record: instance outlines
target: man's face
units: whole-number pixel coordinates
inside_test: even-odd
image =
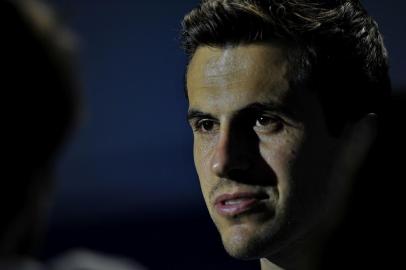
[[[314,230],[322,228],[332,206],[329,197],[333,188],[328,178],[334,154],[336,141],[328,135],[320,104],[315,95],[306,89],[291,89],[288,76],[289,66],[287,54],[290,47],[268,43],[219,48],[199,47],[190,62],[187,73],[187,84],[189,103],[189,121],[194,133],[194,159],[204,198],[210,214],[220,233],[226,250],[233,256],[240,258],[255,258],[268,256],[305,239],[315,237]]]

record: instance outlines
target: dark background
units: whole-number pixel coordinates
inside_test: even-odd
[[[112,254],[124,255],[135,259],[151,269],[258,269],[257,262],[242,263],[229,258],[223,250],[220,240],[205,208],[194,169],[192,154],[192,137],[185,119],[187,107],[183,93],[183,74],[186,61],[177,39],[181,19],[198,1],[173,0],[169,1],[103,0],[52,0],[64,20],[78,36],[79,61],[78,70],[82,84],[85,103],[85,109],[81,125],[67,146],[58,163],[55,203],[51,213],[49,231],[43,254],[44,258],[56,255],[65,250],[76,247],[85,247]],[[390,54],[391,74],[396,95],[406,93],[405,62],[406,35],[405,1],[363,0],[366,7],[378,22]]]

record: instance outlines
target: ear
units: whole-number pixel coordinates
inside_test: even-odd
[[[338,153],[336,167],[338,173],[341,179],[347,179],[351,181],[365,161],[370,150],[377,136],[377,115],[373,113],[370,113],[355,123],[347,127],[341,137],[340,149]]]
[[[347,127],[339,138],[336,147],[334,162],[332,167],[330,183],[330,197],[331,205],[337,208],[333,211],[334,215],[328,215],[330,225],[335,226],[342,216],[348,203],[348,198],[353,188],[356,175],[366,160],[368,154],[376,138],[377,132],[377,115],[371,113],[365,116],[357,122],[349,125]]]

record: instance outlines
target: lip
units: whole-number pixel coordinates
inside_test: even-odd
[[[250,210],[259,204],[263,200],[269,197],[266,193],[242,192],[232,193],[232,194],[228,193],[220,195],[215,199],[214,205],[216,210],[220,215],[228,217],[237,215],[241,214]]]

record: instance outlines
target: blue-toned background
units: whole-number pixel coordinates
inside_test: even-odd
[[[64,19],[78,36],[79,59],[78,72],[81,78],[86,105],[82,123],[61,157],[57,173],[58,181],[46,250],[46,255],[53,255],[64,249],[76,246],[85,246],[107,252],[131,256],[154,269],[188,269],[189,262],[201,260],[202,269],[210,269],[211,264],[236,267],[222,250],[220,242],[205,210],[192,160],[192,137],[185,119],[187,108],[183,93],[183,73],[186,60],[177,39],[181,19],[198,1],[173,0],[169,1],[103,0],[53,0],[55,5]],[[390,56],[392,81],[397,90],[406,85],[405,71],[406,67],[406,20],[404,16],[406,2],[401,0],[370,0],[363,2],[378,22],[383,33]],[[162,261],[153,260],[158,254]],[[252,264],[242,264],[247,267]]]

